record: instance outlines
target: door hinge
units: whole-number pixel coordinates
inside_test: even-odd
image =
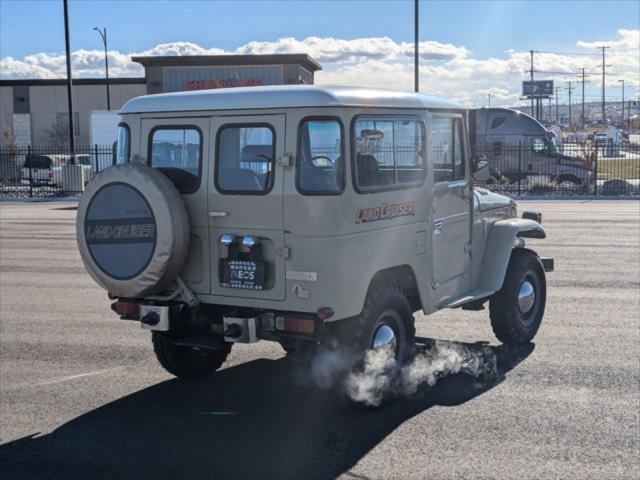
[[[292,156],[290,155],[282,155],[278,160],[278,165],[283,168],[287,168],[291,167],[293,162],[292,160]]]
[[[290,248],[288,247],[284,247],[279,250],[278,249],[277,255],[282,257],[284,259],[288,259],[290,256]]]

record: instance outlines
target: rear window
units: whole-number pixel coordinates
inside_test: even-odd
[[[299,131],[297,163],[297,189],[304,194],[328,195],[342,193],[344,186],[344,171],[342,126],[337,120],[319,119],[302,121]]]
[[[273,183],[273,176],[275,156],[275,134],[271,126],[266,124],[250,124],[238,126],[231,125],[220,127],[217,140],[215,182],[217,188],[221,193],[236,194],[265,194],[270,191]]]
[[[39,169],[50,169],[52,165],[52,161],[49,157],[40,155],[29,155],[26,159],[24,164],[24,168]]]
[[[153,130],[151,135],[150,156],[150,165],[165,174],[174,184],[181,193],[193,193],[198,189],[200,181],[201,157],[201,132],[195,127],[160,127]]]

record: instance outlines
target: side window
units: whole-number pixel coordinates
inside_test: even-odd
[[[130,158],[130,130],[127,124],[121,122],[118,126],[118,132],[116,148],[115,163],[118,164],[124,164],[129,162]]]
[[[301,193],[314,194],[338,194],[342,192],[344,187],[344,169],[342,128],[340,123],[335,120],[308,120],[302,122],[299,128],[297,162],[297,188]]]
[[[198,189],[200,181],[201,147],[201,132],[194,127],[159,127],[152,131],[150,150],[150,165],[165,174],[174,184],[181,193],[192,193]]]
[[[355,177],[357,186],[363,190],[380,190],[380,188],[393,188],[418,184],[422,182],[425,174],[424,151],[424,125],[420,120],[399,118],[391,119],[382,117],[377,118],[358,118],[354,125],[355,164]]]
[[[216,188],[222,193],[245,194],[266,194],[272,188],[275,156],[275,135],[273,130],[269,125],[261,124],[253,125],[231,126],[224,126],[219,130],[217,142],[215,179]]]
[[[540,138],[535,138],[531,140],[531,148],[532,152],[536,153],[540,153],[545,151],[546,149],[546,145],[544,139]]]
[[[462,125],[460,119],[456,119],[440,117],[433,117],[431,127],[431,138],[432,136],[431,149],[434,172],[434,182],[442,182],[460,180],[465,179],[465,160],[462,139]]]

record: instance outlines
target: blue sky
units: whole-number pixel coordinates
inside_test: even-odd
[[[362,50],[362,45],[369,38],[387,37],[404,51],[413,40],[413,1],[224,1],[112,0],[108,1],[70,0],[72,50],[100,51],[101,43],[92,26],[106,26],[109,34],[109,49],[127,58],[129,54],[148,51],[152,54],[173,53],[172,49],[152,50],[160,44],[189,43],[178,51],[188,54],[199,53],[193,46],[231,52],[252,42],[263,42],[260,49],[252,48],[250,52],[276,51],[279,39],[292,37],[298,42],[310,37],[342,41],[341,48]],[[615,74],[626,78],[630,88],[638,78],[636,36],[640,37],[640,1],[445,1],[421,0],[421,40],[435,42],[434,48],[459,50],[451,55],[452,63],[425,62],[425,79],[446,78],[447,71],[467,71],[478,63],[480,72],[503,71],[512,78],[511,83],[497,86],[494,93],[496,99],[514,100],[514,86],[521,80],[523,58],[520,54],[531,49],[556,52],[596,52],[593,46],[586,49],[579,42],[620,42]],[[0,56],[3,62],[1,74],[3,78],[27,76],[33,65],[47,69],[57,75],[60,57],[51,57],[64,52],[62,0],[0,0]],[[379,76],[383,85],[389,82],[384,76],[397,69],[398,62],[408,66],[410,62],[401,55],[394,60],[383,61],[372,51],[351,57],[351,71],[341,62],[323,62],[326,71],[319,77],[330,83],[361,78],[363,65],[368,65],[367,77]],[[580,56],[569,59],[541,57],[541,62],[551,69],[567,64],[577,67],[580,59],[595,60],[587,65],[595,65],[596,57]],[[77,54],[79,76],[99,76],[99,70],[92,70],[86,66],[100,60],[96,55],[88,59]],[[113,58],[114,71],[122,75],[139,74],[139,70],[124,66],[118,71],[119,58]],[[487,93],[492,86],[468,86]],[[285,51],[307,46],[294,43]],[[404,87],[410,75],[399,80],[398,84]],[[492,64],[492,59],[500,59],[503,64]],[[588,89],[598,92],[594,82]],[[631,70],[623,65],[628,60]],[[434,83],[437,91],[441,83]]]
[[[95,25],[106,26],[109,30],[111,48],[126,51],[145,50],[159,43],[175,41],[189,41],[204,45],[231,49],[252,40],[271,40],[281,37],[332,36],[346,39],[373,36],[388,36],[396,40],[413,41],[413,1],[234,1],[123,1],[71,0],[70,5],[73,48],[93,48],[100,43],[97,34],[90,29]],[[423,0],[421,4],[421,38],[468,46],[478,56],[500,55],[507,49],[538,49],[543,50],[572,48],[578,40],[584,40],[586,35],[601,38],[614,34],[618,28],[638,28],[640,13],[640,1],[441,1]],[[1,28],[0,55],[19,57],[42,51],[52,52],[64,50],[62,1],[54,0],[0,0]]]

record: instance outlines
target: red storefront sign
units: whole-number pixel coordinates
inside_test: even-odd
[[[209,80],[188,80],[184,82],[184,90],[195,90],[212,89],[236,87],[257,86],[262,86],[264,82],[260,79],[253,79],[231,79]]]

